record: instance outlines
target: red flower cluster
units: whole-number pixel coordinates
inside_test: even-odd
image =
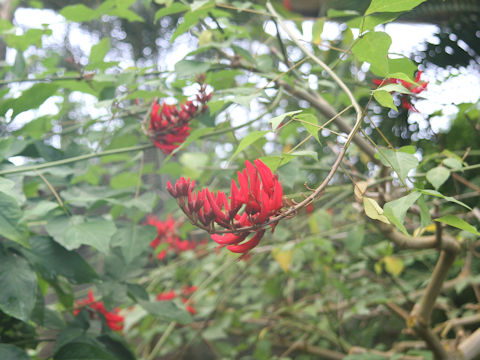
[[[114,308],[114,312],[110,312],[105,309],[103,302],[95,300],[92,290],[90,289],[88,292],[88,297],[85,299],[76,302],[77,305],[83,307],[87,307],[90,314],[92,320],[95,316],[95,312],[101,313],[104,317],[106,321],[107,326],[116,331],[121,331],[124,326],[124,317],[118,314],[120,309]],[[82,309],[80,308],[76,308],[73,313],[76,316]]]
[[[149,243],[153,250],[154,249],[163,243],[167,243],[168,245],[167,249],[161,251],[157,254],[157,258],[161,260],[165,258],[168,252],[176,252],[177,254],[181,252],[195,249],[198,245],[206,242],[206,239],[200,243],[187,240],[181,240],[178,234],[177,229],[178,223],[169,215],[165,221],[160,220],[154,216],[148,216],[146,224],[157,227],[157,237]]]
[[[190,286],[192,287],[183,286],[181,292],[182,302],[185,303],[188,301],[188,297],[194,292],[197,290],[197,286]],[[160,293],[156,296],[157,301],[169,301],[173,299],[178,296],[174,290],[170,290],[172,291],[161,293]],[[196,309],[191,305],[187,305],[186,310],[190,312],[192,315],[197,313]]]
[[[380,79],[374,79],[373,82],[374,84],[379,86],[384,85],[389,83],[396,84],[400,84],[410,91],[411,93],[418,94],[425,90],[429,82],[421,81],[420,82],[420,78],[422,74],[422,71],[418,71],[416,75],[415,80],[416,84],[411,83],[407,81],[396,78]],[[401,106],[405,109],[417,112],[419,111],[412,105],[410,98],[406,95],[401,95]]]
[[[194,192],[195,181],[190,182],[190,179],[180,178],[173,187],[170,182],[167,182],[167,189],[172,196],[177,199],[177,202],[192,223],[214,233],[214,222],[224,228],[233,231],[224,235],[212,234],[211,239],[235,253],[245,253],[257,246],[266,229],[257,230],[252,238],[245,242],[244,241],[250,233],[249,231],[237,232],[238,228],[254,226],[264,224],[273,216],[278,215],[283,205],[283,190],[281,184],[271,171],[261,160],[257,159],[253,164],[247,160],[245,163],[246,167],[242,172],[237,172],[239,188],[232,178],[231,185],[230,203],[228,202],[226,194],[219,190],[216,195],[207,188]]]
[[[153,103],[148,134],[152,139],[155,146],[167,154],[171,153],[175,149],[187,138],[190,132],[189,122],[193,118],[207,109],[206,103],[211,99],[212,93],[206,94],[206,84],[201,85],[199,94],[197,94],[195,103],[190,100],[180,104],[180,109],[175,105],[169,105],[164,103],[161,105],[156,102]]]

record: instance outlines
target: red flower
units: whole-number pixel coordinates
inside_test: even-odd
[[[420,82],[420,78],[422,74],[422,71],[418,71],[415,78],[415,84],[409,82],[401,79],[396,78],[378,79],[374,79],[372,80],[375,85],[381,86],[389,83],[394,84],[400,84],[410,91],[410,92],[414,94],[418,94],[425,90],[429,82],[421,81]],[[401,97],[401,104],[402,108],[413,111],[418,112],[418,111],[412,104],[410,99],[408,95],[402,94]]]
[[[161,251],[157,254],[157,258],[160,260],[164,259],[168,253],[172,251],[178,253],[183,251],[192,250],[197,247],[197,243],[193,241],[183,240],[180,238],[177,230],[178,224],[169,214],[166,220],[162,221],[153,216],[148,216],[147,219],[146,224],[157,227],[157,237],[149,243],[152,249],[156,248],[161,244],[168,244],[167,249]],[[189,181],[187,183],[183,177],[182,180],[182,184],[176,187],[179,193],[187,193]],[[184,191],[183,186],[186,190]]]
[[[222,235],[214,234],[210,237],[221,246],[226,246],[231,251],[237,253],[246,253],[257,245],[265,233],[264,229],[257,230],[250,239],[246,240],[251,232],[235,232],[238,228],[264,224],[272,217],[279,214],[283,204],[283,190],[281,184],[271,171],[261,160],[257,159],[253,164],[247,160],[245,163],[246,169],[237,172],[238,184],[232,178],[231,185],[231,192],[229,196],[219,190],[216,195],[207,188],[194,192],[195,183],[188,179],[180,178],[173,187],[169,181],[166,188],[172,196],[176,198],[179,205],[192,223],[209,230],[213,232],[215,223],[233,232]]]
[[[155,146],[167,154],[171,153],[175,149],[189,136],[190,132],[189,122],[196,116],[207,109],[206,103],[211,99],[212,93],[206,95],[206,85],[201,85],[200,92],[196,97],[196,103],[190,100],[180,104],[179,108],[175,105],[169,105],[164,103],[161,105],[156,102],[153,103],[148,132],[148,136],[152,138]]]
[[[76,301],[76,304],[81,307],[86,307],[90,314],[91,319],[95,318],[95,312],[101,313],[104,317],[106,321],[107,326],[116,331],[121,331],[124,326],[124,317],[118,314],[120,309],[114,308],[113,312],[110,312],[105,309],[103,302],[97,301],[95,299],[91,288],[88,292],[87,298],[82,300]],[[76,308],[73,313],[76,317],[81,310],[80,308]]]
[[[171,300],[177,296],[174,290],[171,291],[157,294],[156,298],[158,302],[159,301],[167,301]]]

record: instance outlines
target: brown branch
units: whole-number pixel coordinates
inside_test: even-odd
[[[477,359],[480,355],[480,327],[466,339],[459,344],[458,350],[463,357],[463,360],[470,360]]]

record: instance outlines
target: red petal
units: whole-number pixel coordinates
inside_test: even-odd
[[[227,249],[235,253],[244,253],[252,249],[259,244],[260,241],[264,234],[265,230],[261,230],[256,233],[251,239],[246,242],[239,245],[231,245],[227,246]]]

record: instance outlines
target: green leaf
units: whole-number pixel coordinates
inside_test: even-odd
[[[378,76],[385,76],[389,73],[388,58],[388,51],[391,44],[391,38],[386,32],[369,32],[359,38],[352,48],[352,52],[358,60],[367,62],[371,64],[371,71]]]
[[[22,257],[15,253],[0,247],[0,310],[7,314],[26,322],[29,318],[35,304],[37,288],[37,278],[29,263]]]
[[[31,238],[31,249],[23,251],[25,255],[38,270],[42,275],[42,277],[48,280],[52,280],[61,274],[73,283],[81,284],[91,282],[99,277],[92,267],[75,251],[68,251],[50,238],[42,236],[36,236]]]
[[[398,110],[393,101],[393,97],[390,93],[386,91],[381,89],[376,89],[378,90],[373,91],[373,95],[376,101],[382,106],[390,108],[396,111],[398,111]]]
[[[318,161],[318,153],[314,151],[310,150],[300,150],[302,151],[297,151],[286,154],[283,155],[288,156],[294,157],[298,156],[308,156],[312,158],[317,161]]]
[[[22,216],[22,212],[15,198],[0,191],[0,235],[8,239],[16,242],[25,247],[29,246],[27,238],[27,230],[24,224],[20,223]]]
[[[298,114],[302,112],[302,110],[298,110],[294,111],[288,112],[278,116],[271,118],[269,121],[272,127],[272,129],[274,132],[286,117],[290,118],[294,115]]]
[[[37,83],[30,88],[24,91],[21,96],[15,99],[8,99],[0,105],[0,115],[4,115],[9,109],[13,109],[12,120],[19,114],[25,111],[38,108],[41,105],[49,98],[55,94],[59,86],[58,84],[50,83]]]
[[[110,187],[113,189],[122,189],[137,186],[139,178],[138,174],[137,173],[129,172],[124,172],[126,173],[121,173],[111,178],[110,183]]]
[[[367,216],[373,219],[381,221],[387,224],[391,224],[385,215],[383,215],[383,210],[374,199],[364,196],[363,199],[364,209]]]
[[[447,215],[442,217],[434,219],[435,221],[444,223],[446,224],[457,228],[474,234],[480,237],[480,233],[476,228],[465,221],[456,216],[452,215]]]
[[[406,57],[404,57],[400,58],[388,59],[389,69],[390,73],[403,73],[409,78],[413,79],[414,75],[418,68],[416,63]]]
[[[428,226],[431,222],[431,218],[429,210],[429,208],[426,203],[424,197],[423,193],[419,199],[418,199],[417,203],[420,208],[420,230]]]
[[[318,132],[319,134],[319,131],[318,120],[316,116],[312,114],[301,114],[294,117],[294,120],[298,119],[309,133],[311,135],[320,143]]]
[[[325,21],[326,20],[322,19],[314,22],[312,29],[312,40],[314,44],[318,45],[322,43],[321,35],[323,31]]]
[[[89,64],[85,68],[85,70],[92,70],[96,68],[101,68],[103,63],[104,58],[110,49],[110,38],[104,38],[96,44],[92,46],[89,57]]]
[[[418,159],[412,154],[406,152],[400,151],[403,149],[394,150],[385,148],[381,148],[381,152],[377,152],[375,156],[376,158],[380,159],[383,164],[388,167],[392,167],[402,181],[405,182],[408,174],[410,170],[416,168],[419,163]]]
[[[402,85],[400,84],[387,84],[383,86],[373,91],[373,92],[375,96],[375,92],[380,91],[392,92],[396,92],[404,94],[412,94],[409,90]]]
[[[352,10],[344,10],[328,9],[327,12],[327,17],[330,18],[346,17],[350,17],[354,16],[359,15],[358,11]]]
[[[229,161],[230,161],[237,155],[246,148],[258,140],[264,137],[269,131],[253,131],[244,138],[242,139],[233,155],[230,157]]]
[[[455,158],[449,157],[445,159],[442,162],[444,165],[454,170],[459,170],[463,168],[462,162]]]
[[[175,321],[181,324],[187,324],[192,322],[193,320],[191,316],[187,311],[176,306],[175,302],[169,301],[149,302],[143,301],[139,301],[139,305],[143,308],[149,313],[162,319],[168,321]]]
[[[52,129],[53,125],[52,120],[53,122],[53,117],[48,115],[44,116],[40,116],[28,122],[20,129],[15,132],[15,134],[21,134],[28,137],[29,136],[35,139],[40,139],[48,132]]]
[[[426,172],[426,177],[429,182],[437,189],[448,179],[450,175],[450,171],[446,168],[442,166],[438,166]]]
[[[205,10],[199,10],[197,11],[192,12],[190,11],[186,12],[183,18],[183,22],[177,26],[171,38],[171,42],[172,42],[179,36],[183,34],[188,31],[191,27],[195,25],[206,12]]]
[[[366,15],[378,12],[405,12],[410,10],[427,0],[397,0],[393,1],[389,0],[373,0],[365,13]]]
[[[22,349],[13,345],[9,344],[0,344],[0,359],[5,360],[30,360],[30,358],[26,352]]]
[[[85,220],[79,216],[74,216],[70,218],[63,216],[48,221],[46,227],[47,232],[53,237],[55,241],[69,250],[73,250],[78,248],[82,245],[89,245],[106,254],[109,248],[110,239],[116,231],[116,228],[113,222],[101,219]]]
[[[156,238],[157,234],[156,228],[151,226],[140,226],[131,224],[130,226],[119,228],[112,238],[111,243],[111,247],[121,247],[121,250],[126,263],[129,263],[144,252],[150,251],[149,243]]]
[[[60,10],[60,14],[68,20],[75,22],[87,22],[97,18],[102,14],[99,14],[94,10],[82,4],[77,4],[75,5],[71,5],[67,6]]]
[[[404,225],[403,225],[407,211],[418,199],[421,195],[421,193],[415,191],[405,196],[395,200],[389,202],[384,205],[384,214],[390,221],[394,225],[405,234],[408,235],[408,233]]]
[[[189,6],[185,4],[178,2],[174,2],[169,6],[165,7],[161,9],[156,12],[154,22],[155,22],[162,17],[170,15],[175,14],[189,10]]]
[[[353,19],[348,21],[347,24],[350,28],[356,28],[361,29],[362,33],[369,30],[373,30],[377,25],[388,23],[396,19],[402,13],[379,13],[381,14],[376,14],[365,16],[357,17]]]
[[[207,72],[210,67],[209,63],[199,61],[191,60],[181,60],[175,64],[175,72],[179,78],[185,78],[190,77],[194,75]]]
[[[458,200],[452,197],[446,196],[435,190],[425,189],[414,189],[426,195],[429,195],[445,199],[446,200],[455,203],[464,207],[470,210],[472,210],[469,206]]]

